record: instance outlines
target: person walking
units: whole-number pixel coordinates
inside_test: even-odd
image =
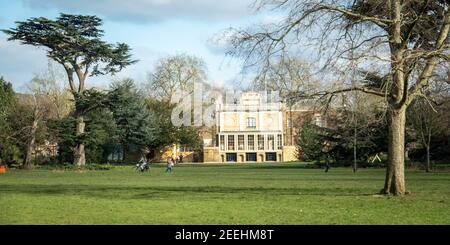
[[[173,154],[172,159],[174,165],[178,164],[179,159],[178,156],[174,155]]]
[[[174,162],[173,157],[169,157],[171,158],[168,158],[166,171],[164,172],[172,172],[174,164]]]
[[[328,172],[330,168],[330,158],[328,154],[325,159],[325,172]]]

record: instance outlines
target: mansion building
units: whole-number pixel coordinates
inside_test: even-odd
[[[220,97],[216,102],[216,111],[215,116],[216,124],[214,128],[215,134],[210,134],[211,140],[204,136],[203,158],[203,162],[283,162],[296,160],[295,133],[298,130],[294,128],[292,121],[294,117],[296,122],[302,121],[302,117],[310,110],[300,109],[286,108],[284,104],[279,101],[271,101],[271,97],[257,92],[248,92],[240,94],[240,97],[231,102],[224,101]],[[314,119],[319,122],[321,119],[318,115],[313,115]]]
[[[211,127],[204,126],[198,131],[203,142],[200,149],[194,149],[188,146],[180,145],[168,146],[155,153],[155,161],[163,162],[172,156],[183,156],[183,162],[227,163],[244,162],[288,162],[297,160],[297,150],[295,142],[298,130],[304,123],[313,123],[320,126],[327,126],[320,113],[315,111],[310,103],[298,104],[288,107],[278,99],[265,93],[253,92],[244,92],[237,97],[233,97],[232,101],[226,101],[220,94],[215,100],[213,117],[215,122]]]

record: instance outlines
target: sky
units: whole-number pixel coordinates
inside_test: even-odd
[[[224,1],[204,0],[94,0],[0,0],[0,29],[7,29],[15,26],[14,21],[22,21],[32,17],[45,17],[54,19],[59,13],[82,14],[95,14],[104,20],[105,40],[112,43],[121,42],[127,43],[132,49],[133,58],[140,61],[125,69],[113,77],[105,76],[90,78],[87,83],[91,86],[106,88],[113,79],[132,78],[139,83],[145,81],[148,73],[153,71],[157,60],[171,55],[182,54],[193,55],[204,60],[207,66],[208,82],[220,86],[227,86],[241,80],[241,62],[225,55],[224,45],[211,41],[229,27],[245,27],[273,17],[260,13],[256,13],[250,6],[253,0],[228,0]],[[16,42],[7,41],[5,33],[0,33],[0,76],[12,83],[15,90],[24,91],[27,84],[35,74],[43,73],[47,70],[48,60],[44,49],[20,44]]]

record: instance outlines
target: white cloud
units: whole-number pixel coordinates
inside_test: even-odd
[[[148,22],[161,21],[175,18],[199,20],[228,20],[241,17],[250,13],[249,6],[253,0],[229,0],[225,1],[203,0],[191,0],[189,1],[179,0],[82,0],[72,1],[74,0],[22,0],[26,6],[35,9],[55,9],[62,12],[99,14],[111,20],[138,22]]]
[[[261,23],[265,25],[277,25],[281,23],[286,20],[286,16],[285,15],[277,14],[270,14],[272,15],[267,15],[263,17]]]

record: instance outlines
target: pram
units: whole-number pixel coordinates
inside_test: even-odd
[[[137,163],[139,164],[136,164],[136,168],[135,166],[136,171],[144,172],[149,170],[150,168],[150,166],[144,158],[140,158],[142,159]]]

